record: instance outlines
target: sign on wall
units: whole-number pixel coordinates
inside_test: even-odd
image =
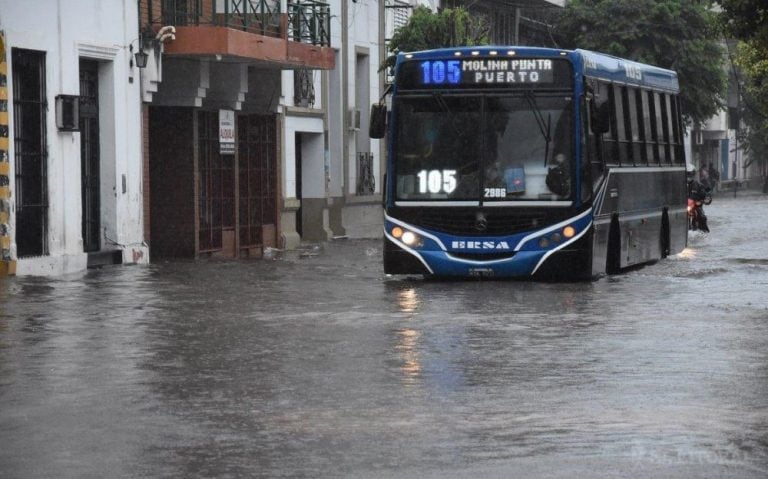
[[[233,110],[219,110],[219,138],[220,154],[235,154],[235,114]]]

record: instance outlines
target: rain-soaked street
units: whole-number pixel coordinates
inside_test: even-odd
[[[380,241],[341,240],[301,253],[287,253],[273,260],[174,262],[104,268],[73,276],[50,278],[15,277],[0,280],[0,476],[4,478],[225,477],[768,477],[768,240],[768,197],[744,194],[739,197],[718,196],[708,209],[712,234],[690,234],[688,249],[676,257],[618,276],[571,284],[512,282],[440,282],[383,276]]]

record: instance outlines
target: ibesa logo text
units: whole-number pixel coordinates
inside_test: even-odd
[[[452,241],[451,246],[454,249],[465,249],[488,250],[510,250],[509,242],[503,241]]]

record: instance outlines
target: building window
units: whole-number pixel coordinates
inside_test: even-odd
[[[48,206],[46,133],[45,52],[17,49],[12,49],[15,170],[16,230],[17,257],[39,256],[48,254],[46,241]]]
[[[294,105],[300,107],[305,107],[305,108],[314,106],[315,99],[314,82],[313,74],[311,70],[302,67],[294,71]]]

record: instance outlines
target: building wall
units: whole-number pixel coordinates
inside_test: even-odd
[[[60,94],[78,95],[80,87],[79,76],[79,59],[90,59],[99,61],[101,189],[101,250],[123,250],[123,262],[147,262],[148,254],[143,238],[141,139],[141,110],[139,98],[138,69],[130,66],[129,44],[138,37],[137,2],[129,0],[84,0],[68,3],[52,0],[21,2],[14,0],[0,0],[0,29],[4,30],[9,58],[12,47],[45,52],[46,98],[49,106],[46,120],[48,211],[47,256],[18,259],[17,274],[57,274],[85,269],[87,256],[83,252],[81,217],[80,134],[76,132],[59,132],[55,122],[55,97]],[[11,167],[11,191],[14,187],[14,147],[11,139],[10,151]],[[9,93],[13,87],[10,80],[13,65],[9,61]],[[15,225],[11,214],[12,239]],[[9,97],[9,107],[12,111],[13,99]],[[9,112],[13,133],[13,113]]]
[[[334,187],[331,197],[331,224],[335,234],[342,234],[349,237],[378,237],[382,236],[383,218],[381,206],[381,187],[383,179],[383,141],[368,138],[368,119],[371,103],[379,100],[384,76],[378,70],[383,58],[384,20],[386,11],[379,2],[368,0],[347,3],[337,0],[331,2],[332,8],[340,14],[333,24],[333,45],[339,47],[337,66],[338,71],[329,73],[339,79],[338,93],[333,82],[328,85],[328,97],[333,98],[339,93],[337,118],[329,118],[338,125],[339,138],[332,140],[338,142],[340,156],[334,154],[331,159],[331,169],[334,173],[331,183]],[[359,191],[358,153],[372,153],[372,175],[373,191]],[[359,129],[355,129],[354,115],[360,114]],[[343,227],[340,231],[332,226],[340,222]]]

